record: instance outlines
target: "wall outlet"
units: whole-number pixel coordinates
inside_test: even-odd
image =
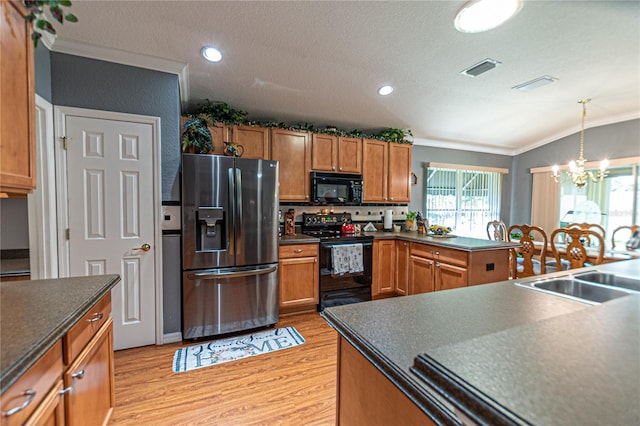
[[[161,212],[161,230],[181,230],[181,206],[171,206],[167,205],[162,207]]]

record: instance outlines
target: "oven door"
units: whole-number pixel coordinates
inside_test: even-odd
[[[357,241],[358,240],[338,241],[324,242],[320,242],[320,293],[356,288],[361,287],[366,287],[370,290],[372,282],[372,264],[373,244],[371,240]],[[334,274],[332,254],[332,248],[335,246],[344,245],[346,244],[362,244],[362,253],[363,271],[354,273]]]

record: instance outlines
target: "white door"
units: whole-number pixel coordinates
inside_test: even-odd
[[[157,243],[154,230],[153,127],[149,124],[66,115],[64,122],[67,145],[67,204],[69,235],[69,275],[119,274],[122,280],[112,291],[112,315],[114,323],[114,349],[122,349],[156,343],[155,274],[154,253]]]

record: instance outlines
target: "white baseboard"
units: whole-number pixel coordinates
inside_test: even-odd
[[[163,335],[163,344],[167,344],[171,343],[180,342],[182,341],[182,333],[180,332],[176,332],[172,333],[168,333]]]

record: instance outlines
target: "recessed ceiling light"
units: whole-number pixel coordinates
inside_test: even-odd
[[[468,33],[474,33],[486,31],[494,28],[500,25],[517,14],[522,7],[522,0],[470,0],[462,6],[456,15],[454,22],[455,27],[458,31]]]
[[[222,60],[222,56],[221,52],[217,49],[213,47],[204,47],[202,50],[202,54],[205,59],[211,62],[219,62]]]
[[[390,94],[394,91],[394,88],[392,86],[388,85],[384,85],[378,89],[378,94],[382,96],[386,96]]]
[[[529,91],[554,82],[557,80],[556,78],[546,75],[512,87],[512,89],[523,91]]]

